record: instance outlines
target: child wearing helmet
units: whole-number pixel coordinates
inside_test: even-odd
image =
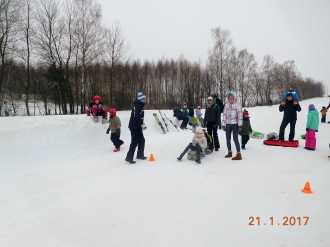
[[[99,116],[103,116],[102,124],[103,122],[104,124],[107,120],[107,110],[105,109],[101,100],[101,97],[97,95],[96,94],[93,98],[93,101],[90,103],[86,112],[89,117],[91,114],[95,117]],[[98,122],[98,119],[97,120]]]
[[[109,123],[109,127],[107,130],[106,134],[109,134],[110,130],[111,132],[110,139],[113,143],[115,147],[116,148],[112,151],[115,152],[116,152],[120,151],[120,146],[124,144],[124,142],[120,139],[121,129],[121,123],[120,119],[116,114],[116,109],[114,108],[110,108],[109,110],[110,118]]]

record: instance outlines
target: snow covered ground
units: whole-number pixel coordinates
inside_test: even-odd
[[[221,149],[205,157],[200,165],[185,158],[180,162],[176,159],[193,137],[192,132],[188,130],[179,132],[168,122],[169,132],[164,136],[151,113],[159,111],[149,110],[145,112],[145,121],[148,128],[144,133],[146,141],[145,156],[155,155],[155,162],[138,160],[133,166],[124,161],[130,142],[130,134],[127,127],[130,111],[117,112],[122,121],[122,138],[125,143],[119,153],[113,153],[113,146],[106,133],[107,125],[92,122],[91,118],[83,115],[22,117],[0,118],[0,246],[29,246],[33,247],[74,246],[121,246],[307,246],[330,246],[330,162],[329,158],[330,124],[320,124],[316,151],[304,150],[304,141],[299,136],[305,133],[308,104],[313,103],[319,111],[323,105],[328,105],[329,97],[301,101],[302,110],[298,115],[295,138],[301,140],[298,148],[275,147],[263,145],[262,140],[250,139],[246,150],[242,150],[242,162],[223,158],[227,153],[224,131],[218,130]],[[248,108],[253,130],[265,133],[278,132],[282,117],[277,106]],[[308,180],[314,194],[305,194],[300,191]],[[171,110],[163,112],[178,125]],[[290,126],[285,133],[287,139]]]

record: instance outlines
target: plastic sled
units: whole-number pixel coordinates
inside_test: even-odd
[[[298,140],[292,141],[287,141],[271,140],[264,140],[264,144],[267,145],[275,146],[292,147],[297,147],[299,146],[299,142]]]

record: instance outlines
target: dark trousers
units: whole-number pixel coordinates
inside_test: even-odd
[[[131,133],[131,142],[128,153],[127,154],[127,159],[132,160],[135,152],[136,147],[138,147],[137,154],[137,156],[139,156],[143,157],[144,155],[145,139],[143,134],[142,129],[130,129]]]
[[[295,131],[296,119],[286,120],[288,119],[283,119],[280,127],[279,134],[279,140],[284,140],[285,129],[290,122],[290,127],[289,140],[293,140],[295,135]]]
[[[8,117],[9,116],[9,112],[5,111],[5,116]]]
[[[249,140],[250,139],[249,135],[242,135],[242,148],[245,148],[245,146]]]
[[[188,117],[186,117],[182,115],[178,118],[178,120],[182,120],[181,126],[179,127],[184,128],[187,126],[188,121]]]
[[[110,138],[110,139],[116,148],[117,150],[124,142],[120,139],[120,135],[118,135],[115,133],[111,133]]]
[[[207,122],[207,131],[209,135],[213,138],[213,142],[215,149],[219,149],[220,148],[220,144],[219,142],[217,130],[218,130],[218,123],[214,122]]]
[[[191,143],[189,143],[187,147],[185,149],[180,155],[178,159],[181,160],[188,150],[191,149],[191,151],[196,151],[197,157],[197,161],[200,161],[200,155],[201,151],[202,151],[200,146],[197,143],[195,146]]]
[[[321,123],[325,123],[326,121],[326,116],[322,116],[321,119]]]

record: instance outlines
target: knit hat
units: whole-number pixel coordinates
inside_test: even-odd
[[[249,112],[245,109],[244,108],[243,115],[244,116],[249,116]]]
[[[213,98],[216,98],[214,99],[218,98],[217,95],[213,95]]]
[[[232,96],[233,98],[234,96],[232,93],[228,93],[227,98],[228,96],[228,98]]]
[[[198,106],[197,109],[201,109],[201,106]]]
[[[137,99],[140,101],[145,100],[146,100],[146,96],[140,92],[139,91]]]
[[[187,108],[187,104],[185,103],[184,102],[183,108]]]
[[[210,96],[206,99],[209,100],[213,100],[213,97]]]
[[[199,133],[202,134],[203,133],[203,129],[201,127],[197,127],[195,133]]]
[[[310,110],[308,111],[315,110],[315,108],[314,104],[310,104],[308,108]]]

